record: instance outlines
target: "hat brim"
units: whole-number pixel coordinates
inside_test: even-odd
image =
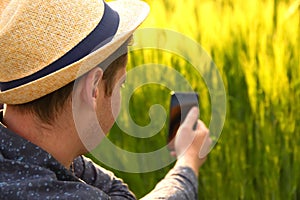
[[[118,12],[120,19],[119,27],[116,34],[110,42],[79,60],[55,72],[31,82],[9,90],[0,93],[0,102],[8,104],[21,104],[29,102],[55,91],[73,81],[80,76],[92,69],[111,55],[129,38],[141,23],[145,20],[149,13],[150,8],[147,3],[137,0],[124,0],[120,1],[114,1],[106,3],[113,9]]]

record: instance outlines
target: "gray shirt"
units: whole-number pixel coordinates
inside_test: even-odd
[[[136,199],[133,193],[129,190],[127,185],[120,179],[116,177],[113,173],[97,165],[87,158],[81,156],[75,159],[73,163],[73,169],[67,169],[48,153],[39,147],[9,130],[0,123],[0,200],[10,199],[82,199],[90,200],[97,199]],[[190,168],[186,167],[179,167],[171,170],[163,180],[157,184],[156,188],[143,198],[145,199],[197,199],[198,183],[196,176]]]

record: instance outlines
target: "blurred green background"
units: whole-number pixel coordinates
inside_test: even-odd
[[[159,0],[149,1],[151,12],[142,27],[165,28],[182,33],[199,43],[208,53],[212,58],[221,74],[226,89],[226,121],[218,142],[210,153],[206,162],[200,170],[199,181],[199,199],[300,199],[300,76],[300,0],[246,0],[242,1],[234,0]],[[205,123],[209,124],[211,116],[210,99],[205,83],[201,80],[201,76],[193,72],[193,67],[177,56],[166,52],[147,50],[131,51],[128,66],[128,70],[144,63],[156,62],[171,66],[179,72],[188,80],[195,91],[199,92],[201,99],[201,118]],[[150,123],[149,110],[152,104],[160,104],[168,110],[169,102],[169,89],[159,84],[148,84],[136,89],[130,100],[129,108],[132,119],[140,126],[144,126]],[[109,138],[113,143],[123,149],[134,152],[149,152],[166,145],[167,125],[162,128],[160,132],[151,138],[143,139],[127,135],[115,124],[110,133]],[[127,182],[130,188],[139,198],[151,190],[160,179],[164,177],[173,164],[161,169],[147,173],[128,173],[109,168],[116,174]],[[120,114],[120,120],[125,124],[129,116]],[[108,155],[117,160],[119,155]],[[164,77],[166,74],[156,75]]]

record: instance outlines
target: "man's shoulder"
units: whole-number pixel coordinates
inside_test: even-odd
[[[89,200],[90,199],[96,199],[97,196],[101,196],[106,200],[106,194],[100,190],[82,182],[70,181],[64,181],[57,178],[55,173],[48,169],[42,167],[16,161],[5,159],[0,152],[0,199],[53,199],[58,198],[69,199],[86,199],[87,196]]]
[[[11,186],[15,185],[16,186],[22,186],[19,184],[23,182],[36,181],[40,181],[43,179],[51,180],[55,180],[56,178],[55,173],[54,173],[47,169],[39,166],[33,165],[12,160],[5,158],[4,157],[0,151],[0,185],[7,184]]]

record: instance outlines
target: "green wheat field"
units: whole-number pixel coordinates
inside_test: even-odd
[[[276,199],[300,199],[300,0],[246,0],[242,1],[234,0],[147,0],[151,8],[151,13],[141,28],[149,27],[154,28],[164,28],[178,32],[185,35],[200,44],[214,61],[220,73],[224,83],[226,94],[226,116],[222,133],[217,143],[209,155],[205,164],[200,168],[199,183],[199,199],[218,199],[222,200],[249,199],[261,200]],[[193,89],[199,93],[200,101],[201,119],[208,125],[211,117],[210,100],[207,89],[200,75],[194,72],[192,66],[181,58],[167,52],[148,50],[131,51],[128,66],[128,70],[144,63],[156,62],[171,66],[184,76],[190,83]],[[130,117],[137,125],[144,126],[150,123],[149,110],[153,104],[159,104],[165,108],[167,113],[169,106],[169,89],[159,84],[147,84],[136,89],[131,98],[129,104],[130,116],[120,113],[119,120],[123,123],[127,124]],[[133,152],[149,152],[166,145],[167,123],[156,135],[145,139],[126,135],[116,123],[109,134],[109,139],[116,145],[123,149]],[[111,170],[127,182],[131,190],[140,198],[152,189],[159,180],[164,177],[174,163],[155,171],[144,173],[129,173],[116,170],[104,163],[98,162]],[[118,160],[120,155],[111,153],[108,157]],[[167,74],[156,74],[156,76],[164,78]],[[130,76],[128,82],[130,88]]]

